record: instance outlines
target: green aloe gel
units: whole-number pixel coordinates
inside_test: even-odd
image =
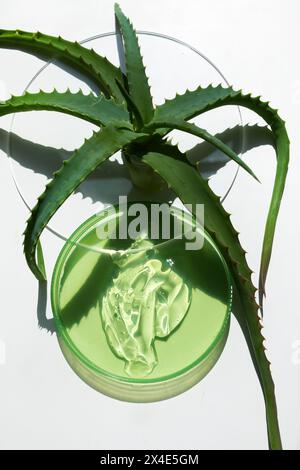
[[[137,241],[115,261],[119,268],[119,272],[112,285],[104,296],[99,308],[103,322],[103,326],[112,350],[121,358],[125,358],[126,364],[125,369],[129,376],[144,376],[150,374],[157,365],[157,359],[153,343],[155,338],[167,338],[179,324],[187,313],[191,301],[190,289],[183,280],[164,259],[151,258],[148,254],[154,246],[150,241],[141,239]],[[147,251],[135,251],[135,249]]]
[[[221,255],[211,239],[191,216],[178,209],[171,208],[171,240],[164,239],[161,233],[154,239],[150,237],[151,220],[149,220],[149,233],[142,233],[136,240],[111,236],[109,225],[114,220],[119,227],[124,212],[118,207],[112,207],[89,219],[75,231],[62,249],[55,268],[52,281],[52,303],[60,346],[68,362],[78,375],[90,385],[106,394],[119,399],[144,402],[164,399],[182,392],[198,382],[213,366],[222,352],[228,334],[232,291],[229,273]],[[178,226],[183,226],[189,235],[191,227],[203,236],[202,249],[188,250],[185,236],[177,237]],[[99,237],[99,229],[108,235]]]

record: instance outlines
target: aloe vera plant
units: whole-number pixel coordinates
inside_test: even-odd
[[[221,85],[189,90],[157,107],[153,103],[135,31],[117,4],[115,14],[124,49],[126,70],[122,71],[95,52],[75,43],[39,33],[0,30],[0,47],[20,50],[34,55],[45,60],[54,60],[58,66],[67,66],[72,74],[81,76],[92,85],[95,94],[85,95],[80,91],[75,93],[42,92],[12,97],[8,100],[0,103],[0,116],[12,113],[36,110],[50,110],[70,114],[99,126],[99,130],[66,160],[47,186],[32,210],[25,231],[24,250],[28,265],[39,280],[45,280],[45,272],[41,247],[39,241],[40,235],[52,216],[77,187],[100,165],[118,151],[122,149],[124,159],[130,170],[135,184],[144,185],[143,171],[148,171],[153,180],[159,175],[185,204],[205,204],[205,227],[219,247],[230,269],[234,285],[234,311],[246,340],[262,390],[265,402],[269,445],[270,449],[281,449],[281,443],[273,381],[263,343],[264,339],[261,332],[261,314],[266,279],[272,250],[275,227],[286,178],[289,156],[289,141],[284,122],[275,110],[259,98]],[[168,133],[175,129],[200,137],[214,146],[240,165],[243,169],[256,178],[252,171],[233,150],[218,138],[188,121],[208,111],[228,105],[237,105],[248,108],[263,118],[270,127],[274,137],[277,161],[277,167],[273,191],[265,228],[261,259],[258,296],[259,305],[256,301],[256,290],[251,281],[252,272],[247,263],[238,235],[218,196],[214,194],[206,180],[200,175],[196,164],[192,164],[184,153],[168,141]],[[138,169],[132,164],[137,158],[142,164]]]

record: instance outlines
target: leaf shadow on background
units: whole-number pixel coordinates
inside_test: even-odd
[[[95,265],[84,282],[81,288],[78,289],[75,294],[65,306],[61,310],[61,319],[66,329],[69,328],[74,324],[79,323],[82,318],[88,315],[89,311],[95,306],[99,300],[101,292],[106,291],[111,281],[114,271],[113,263],[108,262],[108,255],[104,255],[100,256],[96,254],[94,256],[98,258]],[[97,285],[95,285],[95,281],[97,278]],[[83,251],[87,251],[84,248]]]
[[[63,160],[71,156],[73,152],[41,145],[25,139],[15,134],[0,129],[0,150],[10,154],[14,161],[38,174],[51,178],[53,172],[59,169]],[[93,203],[100,201],[105,204],[116,204],[120,194],[117,190],[121,179],[130,181],[130,177],[126,166],[115,160],[108,160],[97,169],[76,191],[84,197],[90,197]],[[206,142],[201,142],[186,152],[190,162],[196,163],[202,176],[207,179],[215,174],[228,163],[229,158]],[[243,127],[245,134],[243,153],[261,145],[275,145],[269,128],[256,125]],[[167,188],[160,191],[146,193],[132,186],[127,196],[129,201],[143,201],[172,202],[175,197],[173,192]],[[53,319],[46,318],[47,296],[47,283],[40,281],[37,306],[37,317],[39,327],[53,333],[55,329]],[[241,136],[242,126],[239,125],[216,135],[221,140],[232,147],[237,153],[241,153]],[[84,288],[88,294],[83,296],[89,299],[89,305],[84,306],[85,311],[92,307],[97,300],[91,295],[96,292],[90,280],[94,275],[94,271],[101,272],[101,266],[96,265],[92,276],[87,280],[87,284]],[[76,304],[76,297],[71,307]]]

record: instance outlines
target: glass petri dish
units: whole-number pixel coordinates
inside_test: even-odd
[[[167,241],[161,234],[154,238],[150,229],[142,236],[147,245],[136,245],[136,241],[127,238],[99,236],[99,229],[102,234],[109,232],[109,224],[114,220],[118,226],[124,215],[121,206],[113,206],[88,219],[72,234],[60,253],[53,274],[51,289],[51,299],[58,341],[64,356],[71,367],[82,380],[95,389],[109,396],[123,401],[140,402],[150,402],[166,399],[184,392],[202,379],[216,363],[225,345],[229,329],[232,297],[232,286],[228,268],[217,247],[198,222],[189,214],[172,206],[170,212],[171,227],[186,227],[201,236],[201,249],[191,250],[186,247],[187,236],[172,236]],[[152,283],[155,299],[153,313],[154,322],[151,327],[151,338],[146,349],[151,356],[151,367],[140,369],[140,359],[128,369],[128,356],[120,354],[108,333],[106,310],[107,301],[117,281],[125,273],[130,282],[135,275],[128,271],[128,265],[120,264],[119,259],[125,253],[130,262],[134,257],[135,269],[142,271],[148,262],[160,267],[153,276],[154,282],[163,274],[163,283]],[[170,322],[171,327],[168,334],[162,336],[158,323],[159,310],[164,303],[169,305],[171,314],[175,313]],[[159,291],[171,282],[179,287],[177,297],[172,294],[161,300]],[[110,315],[110,325],[124,351],[127,339],[120,340],[121,331],[117,329],[114,316]],[[128,292],[128,284],[120,283],[118,305],[122,303]],[[143,295],[146,300],[143,305],[148,305],[152,298],[146,288]],[[141,335],[135,329],[134,345],[130,351],[134,349]],[[119,308],[122,322],[127,314]],[[131,296],[130,310],[134,300]]]
[[[7,145],[11,171],[18,193],[29,210],[35,206],[37,198],[43,191],[53,172],[61,166],[63,159],[70,157],[72,150],[81,146],[85,137],[89,136],[96,127],[84,121],[63,114],[43,112],[15,114],[12,118]],[[221,83],[228,86],[229,82],[217,66],[199,50],[178,39],[158,33],[146,31],[138,31],[139,40],[143,54],[155,104],[160,104],[167,98],[173,98],[177,92],[182,93],[187,89]],[[52,218],[46,229],[64,241],[68,239],[71,233],[85,220],[105,207],[118,202],[115,188],[119,188],[120,194],[135,197],[129,175],[122,169],[120,154],[115,154],[114,161],[103,165],[80,186],[76,192],[72,194]],[[41,89],[49,91],[55,88],[62,92],[69,87],[74,92],[81,88],[86,93],[91,92],[90,86],[77,77],[71,76],[68,70],[59,69],[52,61],[40,68],[29,81],[22,91],[35,92]],[[215,151],[201,166],[209,169],[206,177],[210,177],[209,168],[215,169],[220,163],[221,168],[211,183],[215,191],[225,199],[235,180],[239,167],[232,161],[222,168],[222,153]],[[202,127],[207,128],[212,134],[224,130],[224,122],[227,128],[242,124],[242,116],[238,105],[221,110],[213,111],[194,120]],[[99,53],[106,56],[115,64],[119,64],[116,36],[116,32],[109,32],[81,40],[82,44],[95,49]],[[173,141],[178,143],[181,149],[185,151],[193,148],[201,141],[193,136],[176,131],[171,134]],[[244,132],[243,127],[233,142],[226,142],[242,154],[244,143]]]

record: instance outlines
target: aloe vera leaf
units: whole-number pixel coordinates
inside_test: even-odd
[[[270,370],[270,365],[266,357],[263,344],[264,339],[261,333],[261,327],[258,315],[258,306],[255,301],[255,289],[251,281],[251,271],[247,265],[244,251],[240,244],[237,233],[230,221],[229,215],[222,206],[218,197],[212,192],[207,183],[199,174],[193,165],[183,158],[178,157],[174,151],[167,148],[164,153],[150,152],[142,157],[142,161],[146,163],[163,178],[179,197],[183,203],[195,205],[200,203],[205,205],[205,227],[219,247],[230,269],[236,288],[236,302],[239,302],[239,310],[235,312],[244,332],[252,359],[262,388],[265,402],[267,421],[269,445],[271,449],[281,449],[281,443],[273,381]]]
[[[259,287],[259,301],[262,308],[266,279],[271,256],[276,224],[286,180],[289,160],[289,140],[284,121],[279,116],[277,110],[271,108],[267,102],[263,102],[260,97],[253,97],[249,94],[244,94],[240,91],[236,91],[231,88],[224,88],[220,85],[216,87],[210,86],[206,88],[199,88],[193,91],[188,91],[182,95],[177,95],[173,100],[169,100],[156,108],[154,116],[154,121],[161,121],[170,119],[170,117],[175,115],[178,119],[190,119],[204,112],[226,105],[237,105],[245,107],[255,112],[263,118],[271,128],[274,136],[277,161],[277,166],[272,195],[265,228],[260,266]]]
[[[119,5],[115,3],[115,13],[116,19],[121,31],[124,44],[126,76],[129,94],[139,111],[144,123],[146,123],[152,119],[154,110],[153,109],[152,99],[148,82],[143,62],[137,37],[135,32],[129,19],[125,17]]]
[[[271,130],[267,126],[253,125],[238,125],[231,128],[228,128],[220,133],[216,134],[218,138],[234,149],[236,153],[246,152],[254,148],[264,145],[270,145],[274,148],[274,141]],[[227,164],[229,160],[227,156],[219,152],[212,151],[211,144],[204,142],[200,142],[185,152],[189,161],[198,167],[201,175],[206,179],[208,179],[214,175],[223,167]]]
[[[84,95],[81,90],[74,94],[68,90],[62,93],[55,90],[49,93],[41,91],[33,94],[27,92],[21,96],[13,96],[5,102],[0,102],[0,117],[12,113],[36,110],[45,110],[61,112],[81,118],[99,126],[123,122],[129,122],[129,114],[125,107],[121,104],[116,103],[113,99],[106,99],[103,95],[95,96],[92,94]]]
[[[40,235],[50,219],[67,198],[98,166],[124,146],[137,139],[144,136],[144,134],[137,134],[127,129],[108,126],[96,133],[81,146],[69,159],[64,161],[62,166],[53,176],[53,178],[47,186],[43,194],[39,197],[36,205],[32,210],[31,215],[26,226],[24,242],[24,250],[28,265],[32,271],[39,280],[44,280],[45,278],[42,272],[37,265],[36,260],[36,248]]]
[[[46,274],[44,258],[42,247],[40,240],[38,240],[36,249],[36,253],[37,265],[44,279],[46,279]]]
[[[19,50],[33,55],[45,61],[53,61],[61,67],[68,67],[69,71],[75,76],[79,75],[90,81],[105,94],[107,98],[111,96],[115,98],[119,101],[124,101],[115,82],[116,78],[122,81],[122,75],[121,71],[105,58],[96,53],[93,49],[88,49],[84,47],[77,42],[71,42],[59,37],[45,35],[39,32],[34,33],[17,30],[4,30],[0,29],[0,48],[13,49]]]
[[[116,81],[127,105],[127,107],[130,113],[131,121],[135,122],[138,129],[142,128],[143,124],[143,120],[139,110],[133,101],[130,95],[127,91],[123,84],[118,81]]]
[[[263,393],[266,411],[266,419],[268,435],[268,440],[269,448],[273,450],[281,450],[282,448],[275,393],[275,388],[270,369],[271,365],[265,353],[266,349],[264,345],[265,339],[262,333],[263,326],[261,320],[257,314],[259,307],[256,303],[254,298],[248,298],[250,282],[242,279],[239,286],[235,283],[234,287],[233,304],[233,312],[243,332]]]
[[[238,163],[241,167],[258,181],[259,181],[255,174],[249,167],[232,149],[219,139],[208,132],[192,123],[188,123],[184,121],[180,121],[175,119],[170,119],[167,121],[155,121],[144,128],[145,130],[149,129],[154,130],[152,129],[167,128],[180,130],[186,132],[201,138],[214,146],[224,153],[231,159]]]

